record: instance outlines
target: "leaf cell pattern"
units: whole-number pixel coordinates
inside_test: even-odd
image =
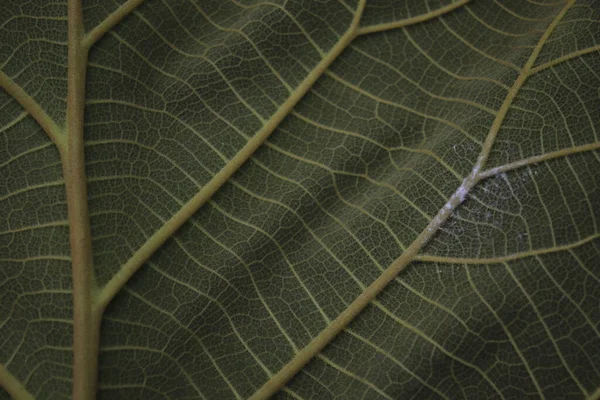
[[[600,4],[596,1],[394,1],[390,0],[288,1],[213,0],[143,1],[86,0],[82,7],[88,48],[84,137],[95,290],[90,294],[103,313],[100,340],[98,397],[103,398],[239,399],[271,395],[283,399],[510,398],[596,398],[600,384],[600,92]],[[64,177],[68,78],[67,3],[5,1],[0,12],[0,153],[0,387],[0,397],[55,399],[71,397],[74,331],[68,209]],[[319,340],[390,268],[400,271],[365,303],[365,308],[302,364],[301,351]],[[295,376],[265,390],[289,366],[297,369]]]

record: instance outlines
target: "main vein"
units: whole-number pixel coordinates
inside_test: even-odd
[[[67,151],[61,153],[66,192],[69,227],[69,234],[72,264],[73,298],[73,399],[94,399],[96,391],[100,319],[100,315],[94,313],[92,309],[93,297],[95,289],[91,240],[90,218],[88,208],[87,185],[84,154],[84,125],[85,91],[88,49],[80,45],[84,30],[82,6],[81,0],[68,0],[68,73],[66,130],[67,134]]]

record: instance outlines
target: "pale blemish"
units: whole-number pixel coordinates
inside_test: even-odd
[[[466,179],[464,179],[462,183],[458,189],[457,190],[455,194],[458,198],[460,202],[456,205],[463,203],[466,198],[468,191]]]

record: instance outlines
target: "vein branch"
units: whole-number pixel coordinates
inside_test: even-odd
[[[358,26],[366,0],[361,0],[358,10],[350,27],[340,40],[306,77],[283,104],[263,126],[229,162],[193,197],[140,247],[111,279],[99,293],[95,305],[95,310],[100,314],[118,292],[133,275],[166,241],[206,203],[255,152],[266,140],[319,78],[355,37]]]
[[[480,258],[471,258],[449,257],[430,255],[418,255],[415,257],[415,261],[451,264],[475,264],[479,265],[486,264],[497,264],[529,257],[565,251],[579,247],[599,238],[600,238],[600,234],[595,234],[573,243],[568,244],[551,248],[544,248],[521,252],[498,257]]]
[[[88,49],[105,35],[109,31],[120,22],[136,8],[144,2],[144,0],[128,0],[100,23],[82,38],[81,45],[83,48]]]
[[[496,138],[498,133],[513,102],[527,78],[531,75],[531,71],[543,47],[554,30],[566,13],[575,2],[570,0],[563,9],[559,13],[550,24],[536,45],[529,58],[517,77],[516,81],[510,89],[503,103],[500,108],[485,140],[481,153],[473,170],[473,175],[478,175],[479,171],[484,167]]]
[[[600,387],[593,392],[593,393],[587,397],[587,400],[599,400],[600,398]]]
[[[248,400],[258,400],[268,398],[274,394],[305,366],[313,357],[319,353],[361,313],[377,296],[414,258],[420,250],[431,238],[449,217],[454,209],[464,201],[466,194],[475,181],[466,179],[463,183],[451,197],[446,204],[400,257],[396,260],[372,283],[334,320],[287,364],[273,376],[256,392]]]
[[[435,18],[448,13],[466,4],[472,0],[460,0],[432,11],[409,18],[397,21],[361,27],[357,31],[357,36],[362,35],[390,30],[397,29],[416,24]]]
[[[478,176],[479,180],[485,179],[512,170],[541,162],[574,154],[600,149],[600,142],[595,142],[587,144],[564,149],[530,157],[500,166],[492,168],[482,172],[480,172]]]
[[[0,386],[15,400],[34,400],[34,398],[14,375],[11,374],[4,365],[0,364]]]
[[[595,52],[600,51],[600,45],[596,45],[588,48],[573,52],[557,58],[531,69],[531,74],[537,73],[543,70],[554,66],[575,58],[581,57],[581,56]]]
[[[64,132],[58,125],[34,99],[19,85],[15,82],[7,75],[4,72],[0,71],[0,87],[6,91],[10,95],[19,103],[22,105],[26,112],[30,114],[38,123],[46,133],[51,140],[58,148],[62,152],[66,147],[66,140]]]

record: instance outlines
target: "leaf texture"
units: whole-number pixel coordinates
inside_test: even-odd
[[[84,139],[96,291],[91,296],[106,308],[100,332],[99,399],[238,399],[250,397],[316,339],[398,258],[407,257],[406,267],[337,336],[274,395],[282,399],[475,399],[484,398],[581,399],[597,395],[600,379],[600,3],[580,0],[574,3],[531,1],[352,1],[147,0],[92,44],[87,65]],[[25,3],[0,1],[0,130],[0,363],[30,394],[40,399],[71,398],[73,316],[69,225],[60,150],[67,110],[67,4],[33,1]],[[129,2],[85,0],[83,17],[88,33]],[[0,400],[14,395],[6,378]],[[27,97],[8,87],[12,81]]]

